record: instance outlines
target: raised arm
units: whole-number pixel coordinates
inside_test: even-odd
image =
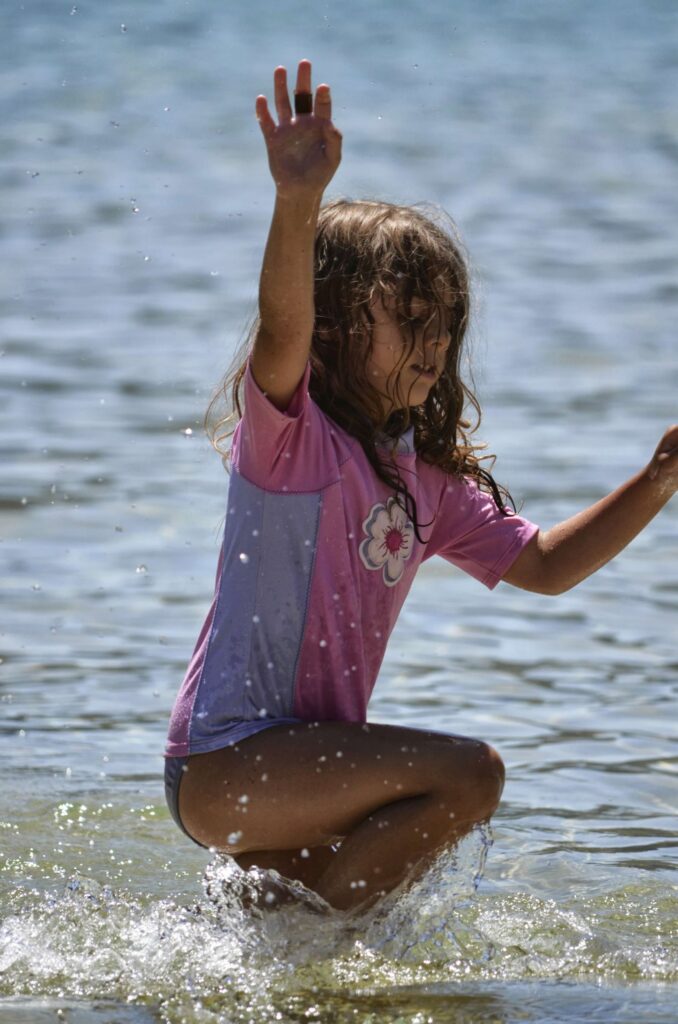
[[[302,60],[298,67],[295,95],[307,95],[310,113],[293,114],[288,92],[286,69],[279,66],[274,73],[274,93],[278,124],[273,121],[265,96],[257,97],[256,112],[267,148],[270,168],[276,188],[276,200],[261,273],[259,293],[260,324],[254,343],[251,363],[256,382],[279,409],[286,409],[304,372],[308,358],[314,319],[313,288],[313,255],[318,213],[324,190],[336,171],[341,157],[341,135],[331,122],[331,102],[329,85],[318,85],[314,98],[311,92],[311,63]]]
[[[678,490],[678,426],[674,425],[666,431],[648,466],[612,493],[592,506],[545,532],[540,532],[524,550],[504,577],[505,581],[520,588],[548,594],[558,594],[571,588],[607,563],[629,543],[651,520]]]

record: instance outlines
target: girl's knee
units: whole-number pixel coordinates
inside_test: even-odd
[[[499,754],[491,745],[478,741],[475,745],[475,790],[474,797],[477,809],[478,820],[483,820],[490,817],[494,812],[499,804],[505,781],[505,771],[504,764]]]
[[[480,745],[482,749],[481,759],[482,769],[488,789],[488,794],[494,798],[494,810],[498,804],[503,790],[505,779],[505,767],[501,757],[494,747],[488,744],[482,743]]]
[[[448,767],[443,783],[458,794],[461,788],[462,799],[466,812],[480,821],[491,816],[499,804],[505,781],[505,770],[503,761],[498,752],[490,745],[482,741],[468,739],[464,743],[460,778],[460,765],[458,759]]]

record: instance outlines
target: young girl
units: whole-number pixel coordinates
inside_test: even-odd
[[[546,532],[510,510],[470,441],[464,406],[477,403],[459,375],[469,307],[467,268],[455,238],[415,210],[382,203],[335,201],[321,209],[321,198],[340,161],[341,136],[332,123],[329,86],[311,91],[311,64],[299,63],[292,113],[284,68],[274,71],[276,125],[263,95],[255,103],[277,194],[261,275],[258,319],[246,361],[233,376],[234,405],[241,417],[233,436],[228,510],[214,597],[173,712],[167,751],[168,804],[178,825],[198,843],[231,854],[244,869],[256,865],[300,880],[336,908],[350,909],[373,900],[418,873],[441,849],[491,817],[500,800],[505,770],[497,752],[479,740],[366,722],[366,709],[387,641],[419,563],[437,553],[493,589],[500,580],[536,592],[555,595],[575,585],[615,556],[655,515],[678,488],[678,426],[667,430],[649,465],[607,498]]]

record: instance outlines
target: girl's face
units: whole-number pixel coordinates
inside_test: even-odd
[[[451,335],[439,312],[415,297],[411,302],[412,320],[401,322],[393,300],[387,297],[374,300],[371,307],[374,320],[372,327],[372,350],[367,363],[367,372],[371,382],[382,396],[384,412],[387,417],[394,410],[422,405],[443,371],[451,339]]]

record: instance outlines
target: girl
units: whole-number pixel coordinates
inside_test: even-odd
[[[438,553],[492,588],[501,580],[532,591],[555,595],[577,584],[617,554],[654,516],[678,488],[678,426],[668,429],[648,466],[610,496],[546,532],[508,509],[492,476],[481,467],[462,411],[467,401],[479,407],[459,376],[469,307],[467,270],[454,238],[416,210],[372,202],[333,202],[321,209],[321,198],[340,161],[341,135],[332,124],[329,86],[311,91],[311,66],[304,60],[298,66],[293,114],[283,67],[274,73],[276,125],[263,95],[255,104],[276,189],[276,202],[261,273],[258,320],[246,360],[232,377],[234,404],[240,419],[233,436],[228,511],[213,600],[172,715],[165,771],[169,806],[178,825],[198,843],[228,853],[244,868],[257,865],[300,880],[336,908],[349,909],[369,902],[420,872],[439,851],[491,816],[500,800],[505,769],[493,748],[477,740],[366,722],[366,708],[394,622],[420,562]]]

